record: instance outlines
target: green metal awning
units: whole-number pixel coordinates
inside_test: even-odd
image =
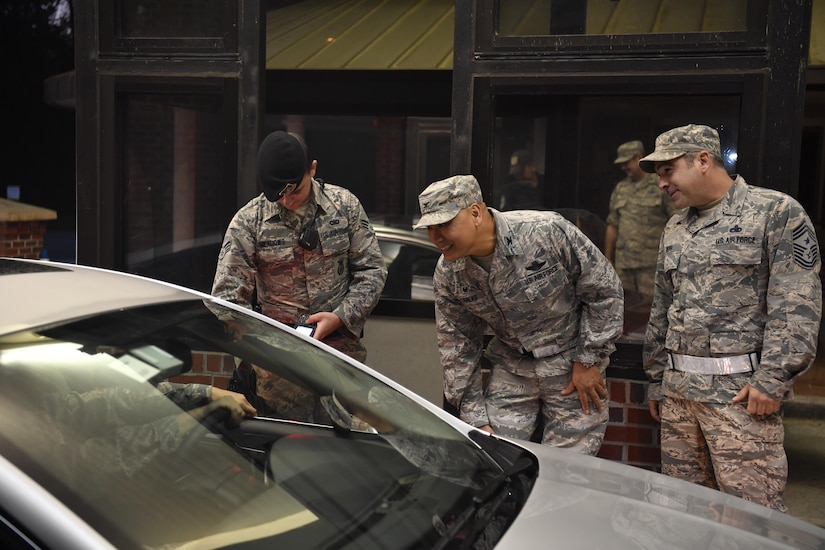
[[[270,70],[315,69],[336,70],[359,69],[391,70],[395,69],[452,70],[454,19],[454,0],[283,0],[286,5],[268,10],[266,26],[266,68]],[[588,0],[586,32],[590,34],[639,34],[669,32],[713,31],[738,28],[746,10],[747,0],[619,0]],[[545,34],[549,26],[548,16],[551,0],[500,0],[503,4],[500,26],[502,34],[515,35]],[[809,61],[809,67],[825,66],[825,0],[813,0],[813,9]]]
[[[307,0],[271,10],[267,13],[266,34],[266,66],[268,70],[291,69],[324,69],[328,70],[351,69],[373,69],[378,70],[407,69],[451,70],[453,62],[454,3],[450,0]]]
[[[811,28],[811,33],[809,46],[808,67],[821,67],[825,66],[825,0],[813,0]]]

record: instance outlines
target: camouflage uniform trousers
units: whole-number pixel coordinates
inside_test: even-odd
[[[561,448],[569,449],[583,454],[596,455],[602,444],[608,420],[608,407],[606,401],[601,412],[593,407],[588,415],[582,409],[577,390],[566,396],[560,393],[571,383],[572,367],[569,371],[561,374],[546,376],[515,374],[501,368],[493,367],[485,394],[486,409],[490,425],[496,434],[528,441],[536,429],[540,412],[543,420],[542,443]],[[603,377],[609,360],[605,360],[599,368]]]
[[[648,303],[652,302],[655,284],[655,264],[649,267],[635,268],[616,268],[624,290],[633,290],[639,293]]]
[[[784,448],[784,426],[781,412],[761,418],[749,414],[745,404],[731,404],[699,402],[665,396],[662,406],[662,473],[722,491],[782,512],[787,512],[783,497],[788,475],[787,457]]]

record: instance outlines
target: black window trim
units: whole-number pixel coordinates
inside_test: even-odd
[[[99,2],[100,50],[102,54],[106,52],[120,52],[133,54],[139,52],[144,54],[148,52],[161,54],[172,53],[177,57],[194,53],[206,53],[213,54],[223,52],[235,56],[239,42],[238,23],[241,16],[241,4],[239,0],[224,0],[223,5],[223,13],[220,18],[222,27],[220,36],[192,37],[176,37],[172,36],[147,38],[121,37],[116,31],[119,25],[118,15],[119,0]]]
[[[655,57],[664,53],[687,52],[706,54],[724,51],[728,54],[733,51],[766,53],[767,47],[764,30],[768,12],[768,0],[748,0],[746,31],[725,31],[682,33],[587,35],[503,36],[497,33],[499,17],[499,0],[476,0],[475,17],[476,21],[475,52],[476,58],[494,57],[506,53],[517,53],[533,57],[562,54],[581,54],[599,56],[620,56],[632,51],[637,56],[641,50],[645,56]]]

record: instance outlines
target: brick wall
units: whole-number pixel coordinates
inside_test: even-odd
[[[608,378],[609,401],[609,422],[606,430],[605,439],[598,456],[655,471],[661,471],[659,439],[660,435],[659,424],[650,416],[646,397],[646,382],[640,380]]]
[[[48,220],[56,219],[57,215],[55,211],[48,209],[6,199],[0,199],[0,256],[30,259],[38,259],[44,246],[44,237],[46,232]]]
[[[376,179],[378,183],[375,193],[375,211],[385,213],[402,212],[404,208],[404,190],[403,173],[404,158],[403,143],[404,119],[400,117],[378,117],[375,122],[377,131],[376,156]]]
[[[44,221],[20,221],[18,222],[0,222],[0,256],[31,259],[38,259],[44,246],[44,237],[48,223]]]
[[[233,357],[222,353],[202,352],[195,351],[192,355],[193,363],[191,371],[179,376],[170,379],[170,381],[178,383],[188,383],[209,384],[223,389],[227,389],[229,380],[231,377],[235,365]]]

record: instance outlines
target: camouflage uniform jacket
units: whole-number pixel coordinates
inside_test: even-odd
[[[572,224],[555,212],[516,211],[503,213],[489,209],[495,221],[497,239],[489,274],[468,256],[449,263],[441,256],[434,274],[438,343],[444,374],[445,395],[448,401],[460,409],[462,418],[477,426],[487,423],[480,372],[483,338],[488,325],[496,337],[498,346],[512,349],[511,361],[493,366],[519,374],[546,376],[562,374],[548,371],[551,360],[561,352],[569,353],[570,363],[564,368],[569,371],[574,360],[590,365],[600,363],[615,350],[614,342],[622,333],[623,313],[623,295],[620,281],[614,269],[594,244]],[[534,359],[530,352],[535,352],[548,360]]]
[[[679,211],[669,221],[662,236],[657,268],[655,293],[643,351],[645,369],[650,380],[649,399],[660,400],[665,395],[698,401],[727,403],[747,384],[776,399],[791,398],[793,381],[809,367],[815,356],[821,309],[820,257],[816,238],[808,216],[796,200],[780,192],[747,185],[743,178],[737,177],[727,194],[707,218],[699,219],[694,207]],[[696,356],[722,357],[761,352],[761,361],[752,373],[713,376],[686,373],[669,369],[668,352]]]
[[[617,228],[617,238],[615,256],[616,269],[653,268],[657,263],[658,246],[663,228],[675,209],[672,201],[667,194],[658,188],[659,177],[655,174],[646,174],[644,178],[636,182],[628,177],[618,183],[611,194],[609,214],[606,223]]]
[[[263,194],[253,199],[236,213],[227,230],[220,254],[212,294],[249,308],[253,292],[257,289],[257,299],[263,314],[287,324],[295,324],[313,313],[324,311],[334,312],[354,338],[360,336],[366,317],[378,301],[386,279],[387,271],[374,231],[358,199],[349,191],[340,187],[326,184],[322,193],[317,181],[313,179],[313,198],[303,220],[277,203],[268,201]],[[316,222],[320,238],[319,244],[313,251],[306,251],[298,245],[297,238],[304,224],[310,221],[318,206],[322,209]]]
[[[211,401],[212,389],[210,385],[161,382],[157,386],[158,391],[150,390],[148,386],[134,390],[119,386],[105,387],[83,393],[75,392],[61,392],[44,396],[45,407],[60,428],[55,435],[55,442],[67,443],[97,468],[93,473],[96,477],[105,472],[121,472],[131,476],[161,455],[172,452],[178,448],[182,440],[176,414],[206,405]],[[77,433],[94,436],[76,445]]]

